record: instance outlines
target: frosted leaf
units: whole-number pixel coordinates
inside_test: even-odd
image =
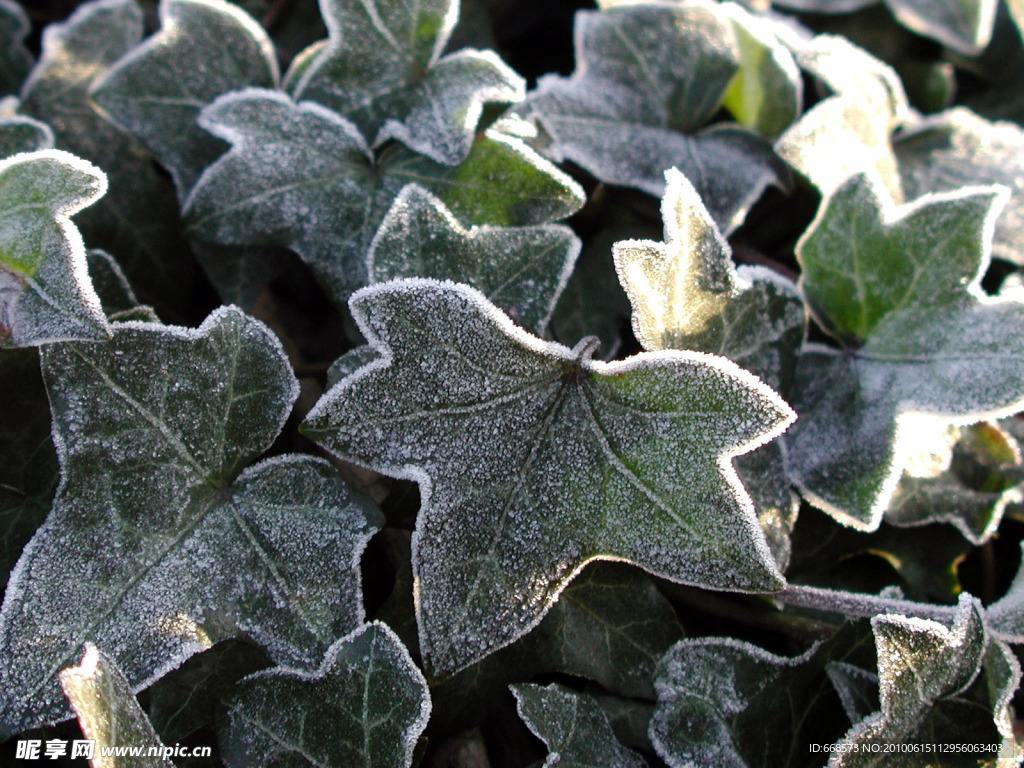
[[[452,280],[477,288],[519,325],[538,335],[543,333],[559,296],[571,272],[580,249],[580,241],[568,227],[552,224],[529,227],[463,227],[440,200],[418,185],[409,184],[399,193],[371,243],[367,258],[370,284],[405,277],[423,277]]]
[[[56,670],[70,662],[86,640],[102,645],[124,671],[134,690],[143,687],[215,641],[240,634],[262,645],[277,662],[311,668],[334,640],[363,621],[357,560],[380,517],[368,500],[349,491],[330,464],[307,456],[275,457],[242,471],[247,463],[270,446],[286,419],[298,389],[278,340],[262,325],[234,308],[217,310],[197,331],[142,323],[116,323],[110,343],[65,343],[46,347],[43,363],[63,477],[51,514],[27,548],[13,574],[0,618],[0,682],[7,694],[0,708],[0,733],[6,734],[68,716],[56,686]]]
[[[826,201],[796,249],[802,269],[801,287],[817,322],[843,345],[843,351],[812,345],[804,347],[791,397],[800,418],[786,437],[788,472],[809,500],[845,524],[864,530],[876,529],[909,456],[919,452],[914,419],[925,417],[962,425],[1018,411],[1024,403],[1024,325],[1024,302],[1008,297],[988,298],[978,284],[988,265],[992,226],[1004,194],[996,188],[965,188],[957,192],[927,196],[911,204],[896,208],[867,176],[852,177]]]
[[[933,39],[965,56],[976,56],[985,48],[991,36],[998,0],[884,0],[886,6],[901,24],[917,34]],[[879,0],[773,0],[773,4],[791,10],[835,14],[849,13],[875,4]]]
[[[647,764],[638,754],[624,747],[615,737],[606,715],[592,697],[555,684],[546,687],[530,684],[510,686],[516,699],[519,716],[536,736],[544,742],[549,752],[542,768],[643,768]]]
[[[203,170],[221,154],[224,146],[195,124],[201,109],[220,94],[249,86],[276,87],[279,77],[272,41],[255,20],[236,5],[222,0],[161,0],[159,31],[121,57],[92,88],[91,97],[113,121],[147,146],[174,177],[179,197],[183,199]]]
[[[723,6],[733,25],[739,62],[739,67],[724,95],[723,104],[741,124],[768,138],[774,138],[788,127],[799,115],[803,98],[803,83],[800,71],[789,49],[780,41],[771,20],[751,14],[738,4],[731,3]]]
[[[54,144],[53,133],[47,125],[31,118],[18,115],[0,117],[0,160],[22,152],[30,152],[52,148]]]
[[[845,751],[835,751],[828,768],[847,768],[892,764],[883,751],[887,745],[906,743],[985,744],[998,743],[999,735],[991,715],[973,703],[953,698],[972,684],[980,672],[987,645],[980,603],[965,592],[959,602],[953,626],[949,627],[934,621],[891,614],[877,616],[871,620],[876,645],[881,709],[855,724],[842,740]],[[898,765],[914,766],[931,764],[934,758],[908,750]],[[969,760],[973,766],[981,755],[974,753]]]
[[[746,368],[776,390],[787,392],[806,324],[802,299],[791,282],[763,267],[733,267],[731,251],[690,182],[674,168],[666,172],[666,193],[661,206],[665,229],[665,243],[635,240],[616,243],[613,250],[618,276],[633,306],[633,332],[645,350],[685,349],[721,355]],[[796,519],[797,501],[783,477],[782,457],[777,446],[766,446],[737,460],[736,469],[753,498],[756,509],[780,567],[785,567],[789,552],[788,536]]]
[[[134,284],[150,303],[159,299],[175,306],[188,302],[195,268],[188,254],[188,248],[179,231],[178,208],[172,183],[155,167],[150,156],[142,145],[107,122],[89,100],[89,91],[115,61],[136,46],[143,37],[142,11],[134,0],[98,0],[81,4],[67,20],[46,26],[42,39],[42,56],[23,86],[21,112],[47,123],[53,130],[58,148],[67,150],[97,165],[110,178],[110,192],[76,220],[89,246],[102,248],[115,255]]]
[[[761,137],[731,124],[704,128],[718,110],[740,65],[732,21],[718,6],[697,2],[679,6],[658,4],[617,7],[597,12],[579,11],[576,16],[576,71],[571,78],[547,75],[516,111],[536,121],[553,140],[548,152],[557,159],[573,161],[606,183],[632,187],[662,197],[664,169],[675,166],[693,180],[718,226],[725,232],[735,228],[769,184],[784,185],[788,172]]]
[[[0,586],[5,585],[9,574],[25,545],[45,518],[58,482],[58,465],[50,434],[50,410],[39,367],[37,349],[0,350],[0,413],[5,414],[0,424]]]
[[[899,77],[889,66],[841,37],[821,35],[799,46],[795,53],[801,68],[823,82],[834,95],[821,101],[794,123],[776,142],[775,149],[782,158],[827,196],[853,174],[872,173],[883,182],[896,201],[902,200],[897,164],[890,141],[893,131],[906,119],[909,107]]]
[[[977,116],[965,108],[957,108],[924,119],[901,133],[894,144],[902,184],[907,200],[932,192],[954,191],[966,185],[979,184],[1003,184],[1010,190],[1010,198],[995,226],[991,255],[1024,266],[1024,139],[1024,130],[1010,122],[991,122]]]
[[[19,154],[0,161],[0,347],[26,346],[70,339],[106,339],[109,334],[107,322],[88,276],[85,251],[81,236],[69,217],[97,201],[106,192],[106,176],[94,166],[68,153],[57,150],[43,150],[38,152]]]
[[[93,286],[100,300],[104,313],[108,316],[137,309],[140,303],[122,270],[113,257],[100,249],[89,249],[86,254],[88,269]]]
[[[540,223],[567,216],[582,205],[582,191],[569,178],[514,140],[486,137],[476,142],[468,158],[458,167],[443,166],[396,145],[375,158],[354,125],[314,102],[295,103],[278,92],[249,89],[222,96],[202,112],[200,124],[232,144],[232,150],[206,170],[186,202],[185,212],[191,231],[202,238],[229,244],[274,244],[294,249],[309,265],[330,296],[339,302],[368,281],[366,254],[375,232],[403,186],[413,181],[435,193],[462,222],[507,226]]]
[[[379,359],[381,355],[370,345],[366,344],[353,348],[335,360],[329,367],[327,373],[327,388],[332,387],[338,382],[369,363]]]
[[[17,93],[23,81],[33,64],[32,56],[23,43],[31,28],[30,23],[24,11],[18,3],[13,0],[0,0],[0,96],[7,94]]]
[[[308,99],[321,103],[355,124],[373,146],[379,146],[389,139],[397,139],[411,149],[445,165],[457,165],[468,156],[484,104],[519,102],[525,94],[525,82],[493,52],[467,49],[441,56],[460,12],[458,0],[421,0],[411,4],[390,0],[321,0],[320,5],[330,38],[297,61],[302,73],[288,78],[290,89],[296,99]]]
[[[592,339],[573,350],[526,335],[473,288],[416,278],[373,286],[355,295],[349,304],[362,333],[383,357],[330,389],[305,420],[304,432],[335,454],[383,473],[420,482],[423,501],[412,546],[420,643],[425,659],[439,677],[455,672],[521,637],[540,621],[563,588],[589,562],[596,559],[626,560],[674,581],[736,591],[774,591],[783,583],[729,460],[774,437],[790,423],[790,410],[769,388],[728,361],[699,353],[651,352],[612,364],[591,361]]]
[[[987,541],[998,528],[1007,505],[1024,501],[1019,487],[1024,480],[1024,468],[1021,461],[1020,445],[995,423],[983,422],[964,428],[952,428],[954,443],[945,453],[945,466],[936,467],[931,474],[912,473],[910,466],[906,467],[884,516],[885,521],[895,525],[910,526],[936,522],[946,522],[955,525],[968,540],[977,546]]]
[[[259,672],[239,682],[229,715],[230,721],[221,741],[225,763],[233,768],[262,768],[266,766],[344,766],[348,768],[407,768],[412,764],[413,748],[426,726],[431,710],[430,694],[425,679],[394,632],[384,624],[376,622],[365,625],[331,645],[316,672],[303,672],[282,668]]]
[[[620,563],[597,562],[589,564],[561,593],[558,600],[536,629],[520,642],[525,653],[540,665],[535,674],[557,672],[594,680],[604,688],[624,696],[648,699],[653,698],[653,682],[657,663],[662,655],[683,633],[672,606],[646,574]]]
[[[1005,642],[993,641],[986,648],[983,666],[985,689],[995,725],[1003,741],[997,768],[1014,768],[1019,765],[1024,754],[1024,749],[1015,743],[1011,702],[1019,686],[1022,674],[1020,664],[1012,648]]]
[[[814,757],[808,762],[809,744],[830,744],[842,735],[846,704],[830,683],[837,663],[856,668],[872,667],[871,636],[863,624],[848,625],[827,641],[816,645],[799,657],[780,657],[748,643],[729,638],[700,638],[678,642],[662,659],[657,680],[658,704],[648,729],[657,754],[672,768],[772,768],[814,765]]]
[[[132,693],[126,679],[114,662],[91,643],[87,643],[79,666],[63,669],[59,675],[61,686],[77,716],[84,736],[95,742],[95,756],[91,764],[97,768],[115,768],[130,761],[133,768],[174,768],[174,764],[166,757],[148,756],[149,750],[164,747]],[[124,762],[113,757],[103,757],[102,750],[112,747],[141,750],[141,756],[126,758]]]
[[[879,709],[878,688],[878,679],[877,675],[855,665],[844,662],[830,662],[824,667],[829,680],[839,696],[844,710],[851,724],[856,724],[872,713]]]

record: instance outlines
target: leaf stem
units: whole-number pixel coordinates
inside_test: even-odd
[[[892,613],[949,623],[954,620],[957,607],[918,602],[862,593],[847,592],[808,586],[794,585],[770,596],[774,599],[788,605],[859,617],[871,617],[881,614]]]

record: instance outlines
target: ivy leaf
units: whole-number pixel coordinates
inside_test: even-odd
[[[604,713],[596,701],[590,697],[555,684],[544,687],[538,685],[524,684],[510,687],[516,698],[518,714],[533,733],[545,743],[550,752],[542,768],[641,768],[647,765],[641,757],[618,742]]]
[[[800,44],[796,51],[797,61],[801,68],[818,79],[834,94],[815,105],[787,130],[775,144],[776,152],[826,197],[852,175],[871,172],[882,180],[894,200],[902,201],[902,193],[897,166],[890,139],[897,127],[906,120],[909,108],[901,81],[891,67],[841,37],[821,35]]]
[[[141,755],[125,759],[140,768],[174,768],[174,764],[166,757],[146,756],[150,749],[165,749],[145,714],[132,694],[128,682],[112,660],[102,653],[91,643],[85,643],[85,652],[79,666],[66,668],[60,672],[60,684],[77,716],[84,735],[95,742],[96,765],[106,762],[100,755],[104,748],[125,748],[141,750]],[[114,758],[110,766],[120,762]]]
[[[66,21],[48,26],[44,31],[41,58],[25,83],[21,92],[23,113],[47,123],[53,130],[59,147],[84,158],[101,168],[111,180],[111,192],[77,221],[90,247],[99,247],[116,256],[148,303],[179,305],[193,288],[194,267],[178,228],[177,205],[172,185],[154,166],[148,153],[140,144],[105,121],[89,100],[89,91],[114,62],[137,45],[143,36],[142,11],[133,0],[99,0],[81,5]]]
[[[807,744],[829,745],[842,735],[846,701],[832,686],[830,671],[845,672],[871,664],[871,637],[863,624],[848,625],[825,643],[815,645],[801,656],[790,658],[777,656],[753,645],[730,638],[684,639],[663,657],[656,682],[658,705],[648,729],[657,753],[672,767],[716,768],[723,765],[765,768],[822,764],[825,753],[815,761]],[[780,694],[787,702],[780,706]]]
[[[0,117],[0,160],[24,152],[32,152],[52,148],[54,144],[53,133],[47,125],[31,118],[18,115]]]
[[[34,349],[5,350],[0,350],[0,412],[5,414],[0,431],[0,586],[5,586],[10,572],[25,545],[46,516],[58,482],[58,468],[56,455],[50,435],[50,410],[39,366],[38,351]]]
[[[989,539],[997,529],[1007,506],[1022,499],[1019,487],[1024,480],[1020,449],[1011,437],[993,423],[983,422],[965,428],[945,427],[954,443],[945,450],[940,436],[933,447],[938,447],[935,464],[930,466],[919,458],[911,457],[885,514],[885,520],[895,525],[913,526],[934,522],[952,523],[973,544],[980,545]]]
[[[106,339],[109,334],[107,322],[88,276],[85,251],[81,236],[69,217],[97,201],[106,192],[106,176],[94,166],[68,153],[57,150],[43,150],[38,152],[21,154],[0,161],[0,329],[0,347],[27,346],[68,339]]]
[[[0,96],[17,93],[33,64],[32,56],[24,44],[24,40],[31,30],[29,21],[20,5],[12,0],[0,0]]]
[[[927,193],[954,191],[966,185],[979,184],[1003,184],[1010,190],[1011,195],[1004,210],[995,225],[992,255],[1019,265],[1024,264],[1024,141],[1024,131],[1019,126],[1006,122],[991,122],[977,116],[965,108],[958,108],[924,119],[900,134],[893,146],[899,165],[899,174],[906,197],[911,200]]]
[[[227,765],[248,768],[283,765],[296,766],[345,766],[349,768],[407,768],[411,765],[413,749],[429,718],[431,705],[427,683],[397,636],[385,625],[377,622],[366,624],[330,646],[318,670],[310,674],[287,669],[275,669],[256,673],[239,683],[230,714],[230,723],[222,739],[222,751]]]
[[[91,282],[100,300],[104,313],[109,317],[138,309],[140,304],[122,270],[113,257],[100,249],[90,249],[85,253]]]
[[[847,768],[888,764],[884,746],[904,743],[989,744],[1001,740],[990,714],[982,718],[971,716],[976,707],[950,699],[968,688],[979,674],[986,650],[985,628],[980,605],[976,599],[965,593],[961,597],[952,628],[948,628],[938,622],[899,615],[879,615],[870,620],[876,643],[881,709],[855,724],[840,744],[849,750],[835,752],[829,768]],[[910,752],[905,764],[923,766],[934,761],[934,757]],[[973,753],[964,757],[964,764],[974,765],[984,753]]]
[[[665,229],[665,244],[640,239],[616,243],[613,252],[618,276],[632,304],[634,334],[645,350],[683,349],[719,354],[748,369],[777,391],[787,392],[806,324],[802,299],[792,283],[764,267],[733,267],[731,251],[689,180],[675,169],[666,170],[666,193],[661,206]],[[789,554],[788,536],[796,519],[797,501],[783,477],[783,458],[778,446],[769,445],[736,460],[736,469],[754,499],[756,512],[780,567],[785,567]]]
[[[468,49],[441,56],[459,15],[458,0],[424,0],[411,6],[392,0],[320,0],[330,39],[303,60],[301,74],[294,78],[293,97],[321,103],[354,123],[375,148],[389,139],[397,139],[411,149],[445,165],[457,165],[468,156],[484,104],[520,102],[525,93],[525,82],[493,52]]]
[[[914,433],[935,422],[968,423],[1018,411],[1024,401],[1022,388],[1024,340],[1019,331],[1024,320],[1024,303],[1008,298],[988,298],[978,284],[988,265],[992,227],[1003,193],[994,188],[974,188],[926,197],[908,206],[894,207],[867,176],[856,176],[841,186],[823,205],[815,221],[797,246],[803,292],[818,323],[844,346],[842,351],[808,344],[801,357],[792,399],[801,418],[787,436],[789,473],[808,499],[843,523],[865,531],[876,529],[914,445]]]
[[[728,232],[735,228],[768,185],[786,186],[788,173],[763,139],[742,128],[726,124],[704,128],[717,112],[740,65],[732,22],[715,5],[697,3],[678,6],[657,4],[616,7],[597,12],[576,13],[576,73],[570,78],[546,75],[517,111],[535,120],[553,140],[548,152],[557,160],[571,160],[605,183],[628,186],[662,197],[664,169],[675,166],[693,180],[719,228]]]
[[[768,19],[748,12],[737,3],[721,6],[732,21],[740,65],[724,94],[723,104],[741,124],[767,138],[774,138],[784,131],[799,115],[803,99],[803,83],[801,74],[792,54],[779,38],[774,24]]]
[[[93,87],[89,96],[121,127],[147,146],[173,176],[180,198],[184,198],[206,166],[210,165],[224,150],[223,144],[199,127],[196,122],[202,108],[223,93],[250,86],[276,87],[279,78],[274,46],[259,24],[239,7],[223,0],[163,0],[160,5],[160,31],[116,61]]]
[[[522,327],[538,335],[543,333],[559,296],[568,278],[580,249],[580,241],[568,227],[552,224],[529,227],[482,227],[464,228],[440,200],[418,185],[409,184],[399,193],[371,243],[367,257],[370,284],[405,277],[423,277],[452,280],[477,288]]]
[[[0,732],[7,734],[67,715],[54,676],[87,640],[103,645],[124,671],[133,688],[144,687],[189,656],[226,637],[243,634],[264,646],[278,663],[314,666],[328,644],[363,621],[357,559],[380,516],[370,504],[349,491],[328,463],[309,457],[275,457],[242,471],[246,464],[269,447],[289,413],[298,389],[279,343],[264,326],[233,308],[217,310],[197,331],[142,323],[115,323],[112,340],[104,344],[67,342],[45,348],[43,364],[63,479],[49,518],[29,544],[13,574],[0,618],[0,682],[7,694],[0,708]]]
[[[333,453],[383,473],[420,482],[424,499],[413,544],[413,566],[418,589],[417,615],[422,653],[437,676],[449,675],[519,638],[539,622],[566,584],[592,559],[623,559],[675,581],[741,591],[774,591],[782,582],[728,460],[777,435],[790,421],[788,406],[762,384],[727,361],[694,353],[656,353],[613,364],[590,361],[591,340],[573,350],[526,335],[472,288],[419,279],[371,286],[349,302],[361,331],[383,357],[336,385],[307,416],[305,432]]]
[[[203,111],[199,124],[232,144],[232,150],[204,173],[186,202],[185,212],[191,231],[204,239],[233,244],[274,244],[292,248],[307,262],[330,296],[340,303],[367,281],[366,253],[375,232],[403,186],[414,181],[438,196],[462,222],[503,226],[536,224],[567,216],[582,205],[582,192],[569,178],[514,140],[488,135],[476,142],[467,160],[457,167],[443,166],[394,144],[375,158],[354,125],[313,102],[294,103],[281,93],[249,89],[224,95]]]

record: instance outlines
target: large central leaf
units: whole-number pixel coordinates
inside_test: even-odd
[[[726,360],[699,353],[673,352],[647,353],[613,365],[590,360],[594,340],[587,339],[574,350],[527,335],[472,288],[428,280],[406,280],[363,289],[349,302],[361,330],[383,357],[339,382],[308,416],[306,431],[332,452],[391,475],[415,479],[423,486],[424,503],[413,545],[421,649],[436,674],[451,673],[514,641],[539,622],[566,584],[592,559],[623,559],[675,581],[732,591],[773,591],[783,583],[729,460],[778,435],[792,419],[787,405],[759,381]]]
[[[11,578],[0,619],[0,733],[8,734],[68,714],[57,685],[56,672],[76,659],[85,640],[101,644],[122,669],[133,687],[142,687],[220,639],[242,633],[264,646],[282,664],[314,667],[331,642],[362,623],[357,559],[373,527],[374,508],[354,497],[329,465],[311,457],[276,457],[241,471],[273,442],[291,408],[298,388],[279,343],[264,326],[235,309],[224,309],[194,331],[137,323],[116,325],[110,343],[67,342],[46,347],[42,364],[52,407],[62,480],[51,514],[26,549]]]

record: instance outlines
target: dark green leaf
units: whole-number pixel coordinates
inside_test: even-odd
[[[471,288],[425,280],[407,280],[365,288],[350,305],[364,335],[383,357],[335,386],[306,419],[305,432],[337,455],[390,475],[420,481],[425,500],[413,545],[421,650],[435,674],[448,675],[522,636],[543,617],[560,592],[588,561],[622,558],[675,581],[743,591],[771,591],[783,583],[728,460],[777,435],[790,422],[787,405],[759,381],[727,361],[695,353],[653,352],[616,365],[590,361],[588,341],[573,350],[528,336]]]
[[[90,643],[85,643],[85,651],[79,666],[66,668],[60,672],[60,684],[77,716],[84,736],[94,741],[94,764],[102,764],[101,752],[106,748],[124,748],[141,750],[141,756],[130,757],[133,768],[174,768],[174,764],[166,757],[148,755],[151,749],[162,750],[163,746],[132,693],[126,679],[114,662]],[[108,758],[114,768],[119,764],[128,765],[129,759]]]
[[[289,413],[298,389],[279,343],[264,326],[235,309],[221,309],[196,331],[142,323],[115,324],[110,343],[65,343],[46,347],[43,364],[52,410],[63,479],[49,518],[29,544],[11,579],[0,622],[2,703],[0,729],[4,734],[65,716],[54,677],[87,639],[105,646],[135,688],[144,686],[195,653],[226,637],[242,634],[263,645],[278,662],[313,667],[334,639],[361,623],[358,556],[378,522],[370,502],[352,494],[327,463],[307,456],[275,457],[242,471],[246,464],[269,447]]]
[[[674,165],[694,181],[712,216],[723,231],[732,231],[769,184],[784,185],[788,173],[763,139],[741,128],[724,124],[705,128],[720,106],[740,65],[732,23],[725,13],[712,4],[650,4],[612,8],[598,12],[579,11],[576,18],[577,69],[572,78],[547,76],[517,111],[533,118],[554,141],[547,151],[558,160],[572,160],[606,183],[634,187],[661,198],[664,191],[663,171]]]
[[[22,89],[22,112],[51,125],[58,146],[96,164],[111,178],[110,193],[77,221],[90,247],[101,247],[116,257],[147,302],[163,302],[175,305],[189,298],[193,279],[193,266],[187,246],[178,230],[178,209],[172,183],[156,169],[149,154],[140,144],[105,121],[89,100],[89,91],[115,61],[136,46],[142,38],[142,12],[133,0],[99,0],[81,5],[66,21],[48,26],[44,32],[42,57]]]
[[[47,125],[31,118],[17,115],[0,117],[0,160],[21,152],[30,152],[52,148],[54,144],[53,133]]]
[[[510,687],[516,698],[519,715],[535,735],[542,739],[550,751],[543,768],[641,768],[647,765],[640,756],[624,747],[617,741],[606,716],[595,700],[588,696],[557,685],[553,684],[546,687],[535,685],[516,685]]]
[[[429,718],[431,706],[427,683],[396,635],[386,625],[375,622],[359,628],[330,647],[318,670],[309,674],[281,668],[257,673],[240,682],[230,714],[231,722],[222,740],[225,763],[236,768],[343,766],[347,768],[409,768],[414,747]]]
[[[297,75],[289,75],[289,87],[295,98],[316,100],[354,123],[374,148],[395,138],[411,149],[445,165],[457,165],[468,156],[485,102],[511,103],[523,98],[526,83],[493,52],[468,49],[440,56],[458,18],[458,0],[420,0],[411,4],[390,0],[321,0],[322,12],[329,31],[329,42],[302,56]]]
[[[124,312],[138,308],[139,302],[120,267],[111,255],[100,249],[89,249],[86,254],[89,275],[104,312],[108,317],[114,314]]]
[[[465,162],[454,168],[441,165],[394,144],[375,159],[354,125],[311,101],[296,105],[280,93],[250,89],[222,96],[202,113],[200,124],[231,143],[233,149],[205,172],[185,204],[191,231],[204,239],[236,244],[276,244],[294,249],[309,265],[329,294],[339,303],[367,280],[366,254],[372,238],[401,189],[409,182],[418,183],[437,195],[462,223],[502,225],[536,224],[567,216],[581,205],[581,193],[570,179],[516,141],[488,136],[477,141]]]
[[[800,418],[787,436],[788,470],[806,497],[844,523],[865,531],[876,529],[909,456],[950,423],[968,423],[1018,411],[1024,401],[1024,335],[1024,302],[1007,297],[989,298],[978,284],[988,264],[992,226],[1002,195],[997,189],[969,189],[927,197],[907,206],[894,207],[874,183],[858,175],[841,186],[823,205],[816,220],[797,246],[803,291],[817,322],[845,347],[842,351],[809,344],[801,355],[793,397]]]
[[[558,298],[568,278],[580,249],[580,241],[568,227],[552,224],[529,227],[483,227],[464,228],[440,200],[415,183],[402,189],[373,239],[367,257],[370,284],[405,277],[447,279],[477,288],[517,323],[532,333],[542,336]]]
[[[116,123],[146,145],[174,177],[180,198],[184,198],[206,166],[214,162],[225,146],[196,124],[200,110],[222,93],[250,86],[275,88],[279,77],[272,43],[257,22],[236,6],[223,0],[162,0],[160,7],[161,30],[118,60],[93,87],[91,97]]]
[[[808,744],[829,745],[843,735],[846,720],[843,696],[832,687],[829,672],[839,663],[858,668],[871,665],[871,637],[862,623],[845,627],[831,639],[794,658],[779,657],[753,645],[728,638],[706,638],[680,641],[663,658],[656,684],[659,701],[649,729],[656,751],[670,766],[771,768],[821,765],[829,755],[810,751]]]
[[[69,218],[102,197],[106,190],[106,176],[94,166],[68,153],[55,150],[19,154],[0,162],[0,347],[27,346],[68,339],[106,339],[110,332],[98,298],[88,276],[85,251],[81,236]]]

